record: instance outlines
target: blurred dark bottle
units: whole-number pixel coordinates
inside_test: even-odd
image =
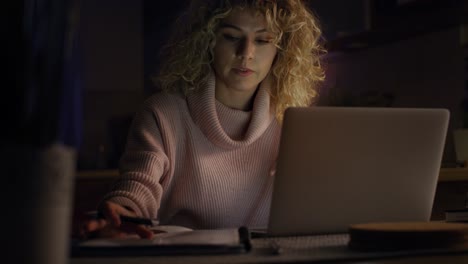
[[[2,216],[2,236],[8,239],[8,249],[2,257],[2,263],[18,263],[55,264],[68,262],[69,239],[74,179],[76,163],[76,153],[81,141],[81,104],[80,59],[77,33],[81,0],[16,0],[2,6],[1,25],[2,40],[4,47],[1,51],[3,67],[0,110],[2,114],[2,129],[0,129],[0,156],[3,180],[6,184],[2,190]]]

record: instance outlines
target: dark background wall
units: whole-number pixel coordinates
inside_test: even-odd
[[[453,131],[462,127],[462,120],[465,116],[462,106],[468,87],[468,58],[466,34],[467,1],[448,0],[444,1],[433,0],[429,1],[414,0],[404,1],[378,0],[325,1],[313,0],[310,5],[315,5],[316,13],[321,19],[330,52],[324,60],[327,71],[326,85],[321,91],[320,105],[413,107],[446,108],[451,112],[449,131],[444,156],[445,165],[450,166],[456,159],[454,148]],[[349,10],[346,14],[342,9]]]
[[[330,86],[328,90],[323,91],[323,96],[327,92],[347,96],[349,101],[342,101],[343,104],[349,104],[376,105],[386,103],[385,96],[391,97],[391,106],[398,107],[447,108],[451,111],[450,127],[449,131],[460,127],[461,111],[460,106],[465,93],[464,88],[466,84],[464,67],[463,50],[460,45],[459,30],[454,27],[443,31],[426,34],[372,49],[364,50],[348,54],[343,54],[328,58],[328,80]],[[446,161],[454,159],[452,132],[448,132],[445,156]]]
[[[155,90],[150,80],[150,74],[157,69],[159,52],[168,34],[172,22],[183,5],[185,1],[104,0],[82,0],[81,23],[81,32],[84,57],[84,137],[78,166],[80,170],[111,168],[116,168],[120,154],[125,144],[126,132],[135,112],[146,97]]]
[[[80,152],[79,169],[86,169],[104,168],[115,165],[109,160],[114,152],[118,151],[114,137],[119,137],[127,119],[136,109],[143,99],[143,47],[142,10],[142,1],[117,0],[119,1],[103,0],[96,1],[88,0],[83,0],[81,15],[81,32],[83,52],[84,106],[84,126],[83,131],[84,135],[83,142]],[[112,127],[111,123],[121,123],[122,128]]]
[[[384,105],[408,107],[446,107],[452,112],[451,123],[444,160],[449,163],[454,161],[452,130],[461,127],[460,103],[466,95],[468,59],[466,25],[467,1],[439,0],[392,1],[384,0],[307,0],[310,6],[321,19],[329,53],[323,58],[327,71],[327,80],[321,91],[319,104],[350,105]],[[186,1],[112,0],[83,0],[81,30],[84,57],[84,131],[83,144],[80,152],[79,169],[115,168],[124,143],[127,129],[132,116],[142,102],[154,90],[148,76],[157,68],[159,51],[169,33],[172,21]]]

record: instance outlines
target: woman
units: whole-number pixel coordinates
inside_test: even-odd
[[[88,221],[83,231],[87,234],[108,229],[113,231],[112,235],[135,233],[148,239],[153,234],[143,225],[121,224],[120,215],[157,218],[161,224],[180,225],[192,228],[259,227],[267,225],[274,172],[280,133],[280,124],[286,107],[310,105],[316,94],[316,85],[325,78],[318,58],[323,50],[319,44],[321,33],[316,20],[301,0],[271,1],[251,0],[213,0],[194,3],[182,17],[176,33],[169,43],[167,57],[155,81],[165,92],[151,96],[136,116],[130,130],[126,150],[121,160],[120,179],[105,197],[99,208],[106,219]]]

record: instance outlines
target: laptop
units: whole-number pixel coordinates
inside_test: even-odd
[[[442,159],[450,113],[445,109],[385,108],[330,107],[298,107],[287,109],[285,113],[276,172],[267,234],[275,236],[346,233],[351,224],[379,222],[410,221],[429,221],[431,213]]]

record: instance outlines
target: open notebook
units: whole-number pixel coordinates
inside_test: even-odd
[[[120,239],[100,238],[83,241],[75,241],[72,245],[71,255],[77,257],[102,256],[128,256],[135,255],[139,256],[150,255],[156,256],[161,255],[192,255],[215,254],[224,254],[243,253],[247,252],[251,249],[249,232],[246,228],[242,227],[241,228],[204,230],[193,230],[185,228],[156,234],[152,240],[145,239],[141,239],[137,236],[130,238]]]
[[[449,112],[443,109],[316,107],[289,108],[285,114],[274,186],[268,230],[268,235],[294,235],[334,233],[346,233],[350,225],[360,223],[390,221],[428,221],[430,217],[443,153],[449,118]]]

